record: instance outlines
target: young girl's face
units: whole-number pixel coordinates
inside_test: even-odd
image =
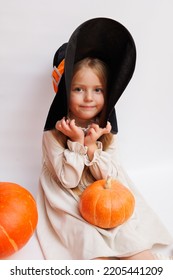
[[[94,118],[100,113],[103,108],[104,104],[105,92],[105,86],[101,80],[99,78],[95,71],[93,71],[90,67],[86,66],[84,66],[79,70],[77,71],[72,80],[70,96],[69,105],[69,110],[71,115],[74,119],[80,123],[80,121],[86,121],[86,122],[93,119]]]

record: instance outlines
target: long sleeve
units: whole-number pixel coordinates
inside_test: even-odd
[[[63,148],[54,137],[51,131],[46,131],[43,135],[43,159],[48,168],[53,170],[61,184],[66,188],[73,188],[77,186],[81,178],[82,173],[84,168],[87,149],[87,148],[80,144],[81,143],[71,142],[69,139],[67,142],[68,149]]]
[[[116,143],[116,134],[113,138],[112,144],[109,147],[106,151],[103,151],[102,148],[102,143],[98,141],[97,144],[98,149],[95,152],[92,161],[90,161],[87,159],[85,160],[85,164],[89,167],[92,174],[96,180],[103,179],[105,179],[108,175],[113,177],[116,178],[118,173],[118,161]]]

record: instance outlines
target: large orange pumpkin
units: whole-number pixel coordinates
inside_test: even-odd
[[[123,185],[118,181],[108,177],[108,180],[100,180],[96,181],[85,189],[82,194],[79,203],[79,210],[83,218],[91,224],[95,225],[101,228],[112,228],[117,226],[123,223],[128,220],[133,213],[134,209],[135,201],[133,194]]]
[[[36,203],[33,197],[29,191],[17,184],[8,182],[0,182],[0,259],[4,258],[11,255],[18,250],[24,246],[33,234],[37,224],[38,218]]]

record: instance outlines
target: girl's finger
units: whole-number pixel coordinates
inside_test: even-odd
[[[62,128],[61,125],[61,121],[57,121],[55,127],[58,131],[59,130]]]
[[[111,129],[111,125],[107,125],[106,127],[102,129],[102,134],[106,134],[110,133]]]
[[[107,122],[107,124],[105,128],[104,129],[105,133],[109,133],[111,130],[111,126],[110,122]]]
[[[61,125],[63,129],[68,130],[69,130],[69,125],[66,121],[64,117],[61,121]]]
[[[75,120],[73,119],[69,121],[69,125],[73,127],[75,126]]]
[[[78,128],[75,123],[75,120],[73,118],[69,123],[70,129],[73,129],[71,130],[76,131]]]
[[[94,128],[90,128],[87,133],[87,135],[95,139],[96,140],[99,138],[97,133],[95,129]]]
[[[100,128],[99,125],[95,123],[92,123],[90,126],[90,128],[94,128],[97,132]]]

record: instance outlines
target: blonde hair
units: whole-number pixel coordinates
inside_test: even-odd
[[[99,59],[95,58],[87,57],[77,62],[74,66],[73,72],[73,76],[83,67],[88,67],[92,69],[98,77],[105,87],[107,84],[109,72],[108,67],[104,62]]]
[[[73,77],[83,66],[88,67],[92,69],[96,74],[100,80],[103,84],[107,93],[109,74],[109,70],[106,64],[102,61],[96,58],[95,58],[88,57],[81,60],[75,64],[73,72]],[[54,137],[55,137],[62,147],[67,148],[67,143],[68,137],[66,136],[62,133],[54,128],[53,133]],[[108,133],[101,136],[98,140],[102,143],[104,152],[111,144],[113,138],[113,134],[112,133]],[[105,118],[106,109],[107,105],[107,98],[105,98],[104,103],[104,107],[102,111],[99,116],[99,125],[102,126],[102,124]],[[92,175],[88,167],[85,167],[83,173],[82,177],[85,178],[89,179],[89,181],[93,181],[95,180]]]

